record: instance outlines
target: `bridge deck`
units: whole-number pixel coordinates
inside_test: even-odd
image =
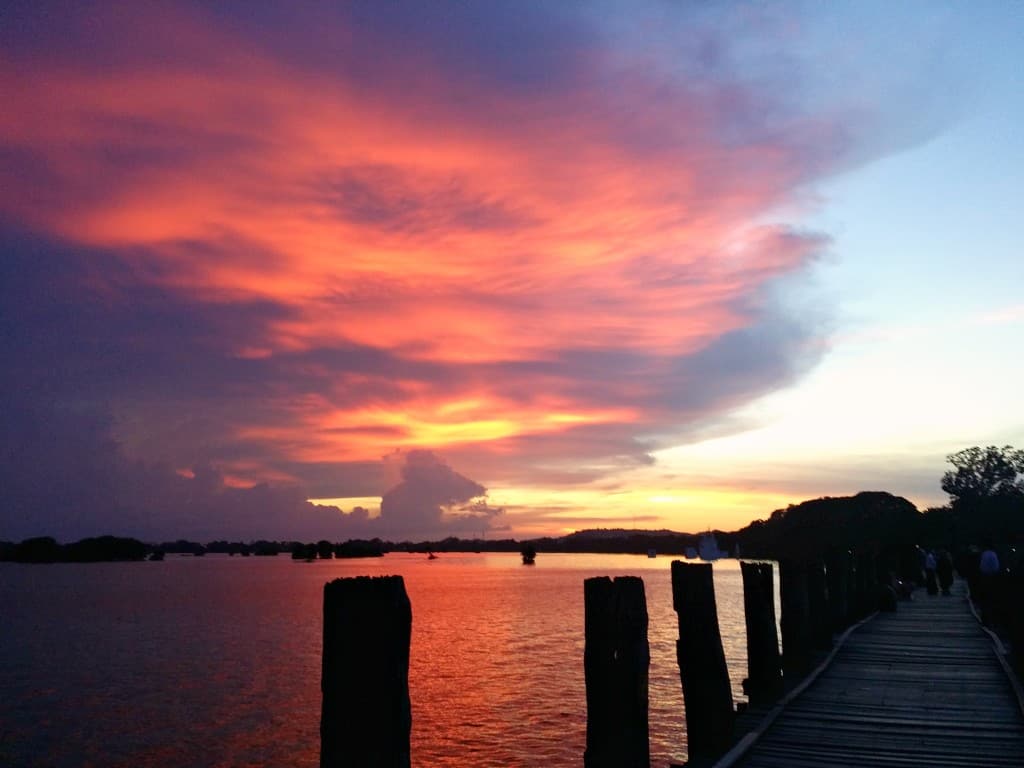
[[[919,590],[911,602],[901,602],[897,613],[880,615],[851,634],[828,668],[804,692],[794,699],[735,765],[750,768],[831,768],[835,766],[909,767],[1024,766],[1024,717],[1014,688],[996,655],[992,640],[977,623],[967,603],[961,581],[956,583],[953,597],[929,596]]]

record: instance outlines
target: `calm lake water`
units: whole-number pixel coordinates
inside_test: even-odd
[[[534,567],[523,567],[515,554],[443,554],[431,562],[421,555],[393,554],[379,559],[294,562],[287,558],[172,557],[161,563],[36,565],[0,564],[0,766],[318,766],[319,742],[322,587],[338,576],[402,574],[413,608],[410,684],[413,716],[412,747],[415,766],[582,766],[586,717],[583,665],[583,579],[596,575],[639,575],[644,579],[650,619],[650,722],[652,765],[660,767],[687,757],[683,702],[675,656],[678,621],[671,604],[670,558],[621,555],[541,555]],[[715,584],[725,651],[737,701],[746,666],[741,577],[737,560],[715,562]]]

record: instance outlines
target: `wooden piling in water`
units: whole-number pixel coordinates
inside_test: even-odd
[[[781,666],[775,612],[772,563],[741,562],[741,568],[748,657],[748,677],[745,683],[745,690],[753,706],[760,706],[773,700],[781,691]]]
[[[862,617],[868,615],[878,608],[878,585],[876,559],[873,553],[866,551],[862,551],[857,554],[858,613]]]
[[[587,732],[584,768],[650,768],[648,720],[648,680],[649,670],[648,617],[643,583],[640,578],[624,576],[611,580],[607,576],[584,580],[585,632],[584,662],[587,708]]]
[[[688,564],[674,560],[671,565],[674,608],[679,618],[679,639],[677,643],[677,659],[679,665],[686,713],[688,749],[691,755],[712,755],[726,751],[731,744],[734,720],[732,693],[719,628],[711,564]]]
[[[408,677],[411,630],[411,607],[401,576],[339,578],[325,585],[322,665],[321,768],[409,768],[411,717]]]
[[[832,632],[837,633],[842,631],[850,624],[849,609],[849,591],[850,559],[848,550],[832,550],[826,558],[826,577],[829,600],[829,615]]]
[[[807,565],[807,580],[810,641],[813,648],[820,650],[826,650],[832,647],[832,631],[829,604],[829,595],[824,564],[820,561],[813,561]]]
[[[811,637],[807,580],[807,570],[805,564],[789,560],[782,560],[780,566],[781,627],[784,675],[797,677],[807,671],[810,661]]]

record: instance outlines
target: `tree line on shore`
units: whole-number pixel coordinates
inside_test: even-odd
[[[942,487],[950,496],[950,504],[920,512],[909,500],[884,492],[862,492],[850,497],[823,497],[774,511],[767,520],[758,520],[735,532],[714,531],[719,547],[736,556],[770,559],[815,559],[837,548],[901,553],[891,565],[894,572],[904,572],[916,566],[910,560],[917,547],[948,550],[956,555],[987,543],[1000,547],[1007,565],[1016,565],[1016,550],[1024,544],[1024,451],[991,446],[970,448],[947,457],[953,468],[942,477]],[[439,541],[391,542],[378,539],[340,542],[255,541],[247,542],[219,540],[204,544],[183,540],[150,545],[133,538],[101,536],[61,545],[51,537],[38,537],[19,542],[0,542],[0,560],[23,562],[85,562],[159,559],[164,553],[200,556],[210,553],[246,556],[274,556],[286,553],[300,560],[380,556],[387,552],[518,552],[529,543],[539,552],[641,554],[654,550],[661,555],[692,554],[702,534],[621,529],[578,532],[560,537],[545,537],[521,541],[513,539],[462,539],[451,537]]]

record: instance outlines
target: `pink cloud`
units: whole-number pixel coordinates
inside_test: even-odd
[[[550,48],[546,19],[516,20],[511,39],[543,37],[545,69],[479,43],[502,29],[468,25],[453,54],[427,31],[403,45],[395,19],[334,19],[311,33],[313,51],[247,33],[244,23],[195,11],[100,9],[76,33],[77,53],[42,48],[6,54],[0,62],[0,144],[23,163],[0,164],[0,215],[43,236],[114,257],[124,288],[105,267],[90,271],[89,296],[117,304],[143,288],[171,296],[192,310],[267,307],[259,322],[201,341],[217,362],[224,391],[187,401],[203,431],[203,459],[215,461],[232,485],[303,480],[303,466],[372,462],[391,449],[441,449],[499,476],[499,464],[594,461],[593,467],[642,461],[659,440],[789,380],[818,354],[812,335],[769,297],[778,279],[799,276],[826,240],[773,222],[825,169],[821,158],[844,153],[849,132],[826,120],[790,114],[768,94],[722,74],[702,80],[674,73],[657,60],[626,62],[612,40],[570,25],[561,48]],[[190,446],[168,439],[174,416],[157,413],[155,394],[111,397],[127,450],[188,467]],[[785,134],[765,130],[758,120],[767,107],[784,116]]]

